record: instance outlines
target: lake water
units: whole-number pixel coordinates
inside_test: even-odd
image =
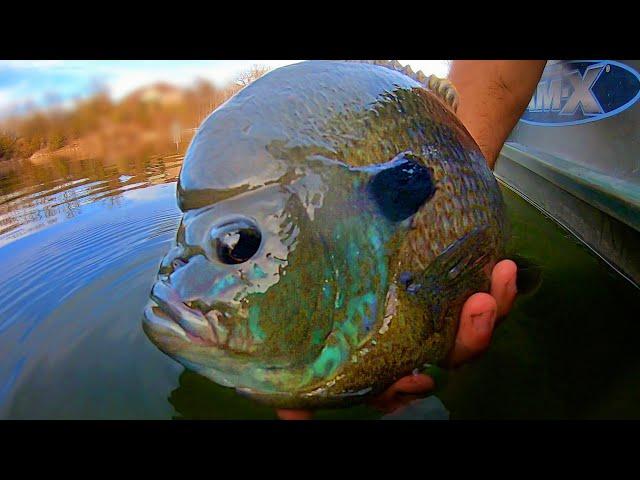
[[[0,418],[23,419],[157,419],[190,418],[232,419],[275,418],[273,410],[256,404],[187,370],[157,350],[141,330],[141,315],[160,261],[172,242],[181,215],[175,200],[175,184],[182,158],[176,154],[111,164],[96,160],[77,162],[60,159],[42,165],[0,166],[0,383]],[[640,292],[559,226],[507,189],[503,189],[512,227],[510,251],[519,253],[527,293],[520,296],[510,316],[497,328],[490,350],[481,358],[455,371],[438,371],[436,396],[418,402],[399,417],[468,419],[489,418],[640,418],[640,349],[634,340],[640,336]],[[318,412],[317,418],[380,418],[380,413],[361,405],[350,409]]]

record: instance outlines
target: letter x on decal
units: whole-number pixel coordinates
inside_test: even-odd
[[[570,71],[565,77],[571,84],[574,90],[568,99],[560,113],[562,115],[570,115],[574,114],[579,106],[581,107],[584,115],[595,115],[604,113],[603,109],[593,93],[591,89],[601,74],[604,69],[604,64],[589,66],[582,76],[578,70]]]

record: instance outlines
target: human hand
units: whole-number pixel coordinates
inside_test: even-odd
[[[458,330],[454,346],[445,362],[446,366],[455,367],[477,356],[488,348],[497,319],[503,317],[510,311],[517,293],[516,281],[517,267],[514,261],[508,260],[502,260],[495,265],[492,272],[490,293],[477,293],[468,298],[462,308]],[[373,407],[383,412],[388,413],[406,405],[414,400],[425,396],[435,388],[435,381],[428,375],[419,373],[406,376],[398,380],[379,396],[370,402]],[[287,420],[303,420],[312,418],[314,412],[307,410],[292,410],[278,409],[277,414],[280,419]]]

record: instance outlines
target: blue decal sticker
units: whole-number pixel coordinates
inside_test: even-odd
[[[524,123],[541,126],[559,126],[576,125],[600,120],[617,114],[631,107],[640,97],[640,74],[627,65],[615,61],[605,60],[592,61],[582,60],[560,62],[547,66],[528,106],[520,120]]]

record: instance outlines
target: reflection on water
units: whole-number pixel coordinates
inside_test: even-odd
[[[145,369],[154,364],[155,353],[141,333],[139,311],[148,292],[153,271],[174,233],[180,214],[173,199],[181,158],[174,155],[127,166],[105,165],[99,161],[61,162],[43,166],[26,165],[4,175],[2,182],[3,231],[0,237],[0,259],[4,267],[0,293],[3,299],[0,317],[0,413],[9,417],[62,418],[161,417],[171,412],[165,398],[155,399],[158,387],[170,388],[170,372],[179,370],[168,362],[157,371]]]
[[[155,348],[141,331],[141,314],[160,261],[173,239],[180,215],[175,202],[175,184],[182,158],[181,153],[110,163],[98,160],[73,161],[62,157],[40,165],[0,163],[0,329],[0,418],[276,418],[272,411],[184,369]],[[640,332],[640,294],[551,221],[510,192],[504,190],[514,231],[510,249],[527,259],[531,289],[520,297],[510,318],[498,329],[490,351],[476,362],[439,377],[438,398],[418,403],[404,413],[404,418],[547,418],[640,417],[640,351],[631,340]],[[380,418],[379,414],[362,406],[345,410],[319,413],[317,418]]]
[[[116,163],[106,163],[100,160],[88,159],[76,161],[62,157],[53,158],[45,164],[33,164],[29,162],[0,164],[0,246],[50,225],[78,216],[91,204],[100,203],[102,207],[118,207],[124,192],[175,181],[178,175],[182,159],[181,153],[164,156],[154,156],[141,161],[132,161],[122,160]]]

